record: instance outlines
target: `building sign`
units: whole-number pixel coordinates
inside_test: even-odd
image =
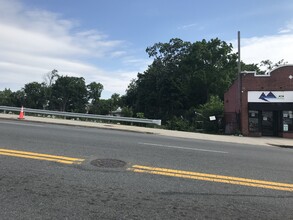
[[[215,121],[216,119],[216,117],[215,116],[211,116],[209,117],[210,121]]]
[[[288,124],[284,124],[283,127],[283,131],[288,131]]]
[[[293,103],[293,91],[248,91],[248,102],[261,103]]]

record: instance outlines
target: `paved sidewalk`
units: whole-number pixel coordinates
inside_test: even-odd
[[[288,147],[293,148],[293,139],[280,138],[276,137],[246,137],[227,135],[215,135],[189,132],[175,131],[160,129],[141,127],[135,126],[131,126],[116,124],[109,124],[101,123],[89,122],[74,120],[56,119],[44,117],[39,117],[25,116],[24,121],[28,121],[58,124],[66,125],[81,126],[99,128],[107,129],[122,130],[137,132],[147,133],[166,136],[185,138],[204,140],[242,144],[254,145],[271,146],[277,146]],[[8,114],[0,114],[0,118],[4,119],[17,120],[18,115]]]

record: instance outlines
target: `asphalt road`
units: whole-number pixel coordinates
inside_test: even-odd
[[[0,207],[1,219],[293,219],[293,150],[274,147],[244,145],[158,136],[151,134],[147,134],[101,129],[33,123],[24,121],[0,120]]]

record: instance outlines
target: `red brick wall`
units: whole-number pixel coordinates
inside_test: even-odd
[[[242,131],[243,135],[249,135],[248,124],[248,91],[293,91],[293,79],[290,80],[289,77],[291,74],[293,77],[293,65],[289,66],[285,66],[277,69],[271,72],[269,76],[255,76],[251,73],[245,74],[244,72],[241,77],[242,77],[242,98],[241,123]]]
[[[283,135],[284,138],[292,138],[293,140],[293,133],[284,132]]]
[[[248,124],[248,91],[293,91],[293,79],[288,79],[291,74],[293,77],[293,65],[288,65],[276,69],[271,72],[269,76],[256,76],[252,73],[241,73],[241,92],[242,90],[241,97],[242,101],[241,110],[241,130],[243,135],[249,135]],[[227,92],[226,92],[224,96],[225,112],[238,112],[239,106],[239,99],[237,94],[239,94],[238,89],[238,80],[236,80]],[[284,133],[283,136],[293,136],[293,133]]]
[[[240,102],[238,101],[239,99],[238,86],[238,80],[236,80],[229,89],[224,95],[224,112],[237,112],[237,114],[240,110],[239,105]]]

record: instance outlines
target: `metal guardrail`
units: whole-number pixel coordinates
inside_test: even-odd
[[[42,115],[47,115],[58,116],[74,118],[82,118],[98,120],[111,121],[129,122],[134,123],[153,124],[157,125],[161,125],[161,120],[148,119],[134,118],[129,117],[111,116],[102,115],[86,114],[81,113],[65,112],[56,111],[44,110],[38,109],[24,108],[24,112],[27,113],[32,113]],[[4,112],[8,111],[15,112],[20,112],[20,108],[18,107],[0,106],[0,110],[4,111]]]

